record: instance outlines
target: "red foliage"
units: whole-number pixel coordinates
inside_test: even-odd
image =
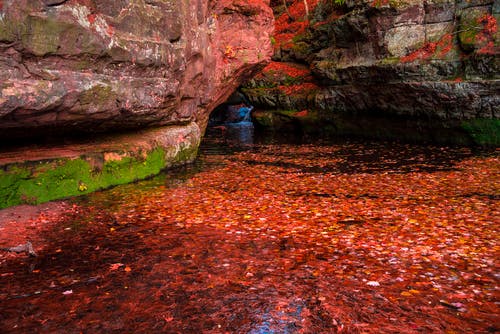
[[[88,16],[87,14],[87,19],[90,24],[93,24],[95,22],[96,18],[96,14],[89,14]]]
[[[295,36],[303,34],[306,30],[310,23],[306,15],[303,0],[296,0],[288,7],[291,18],[289,16],[286,12],[277,17],[275,21],[275,31],[274,38],[276,42],[275,48],[283,47],[284,48],[289,48],[293,47],[293,39]],[[321,0],[309,0],[309,10],[312,12]]]
[[[293,19],[296,20],[304,19],[306,15],[304,0],[294,0],[292,4],[289,7],[289,12]],[[307,0],[308,2],[309,12],[312,12],[316,7],[320,1],[326,1],[324,0]],[[285,15],[287,15],[286,12]]]
[[[445,34],[436,42],[427,42],[424,46],[408,55],[401,58],[401,62],[412,62],[416,60],[425,60],[437,55],[442,57],[452,50],[453,46],[453,36],[450,34]]]
[[[299,117],[306,117],[308,114],[309,113],[308,110],[301,110],[303,111],[296,112],[294,115],[294,116]]]
[[[372,7],[381,7],[389,4],[389,0],[373,0],[373,2],[371,4]]]
[[[478,19],[478,24],[484,26],[480,33],[477,34],[476,39],[482,44],[481,48],[476,53],[483,54],[490,54],[492,55],[497,53],[497,50],[495,50],[495,34],[497,33],[498,27],[497,21],[495,17],[489,14],[486,14]]]
[[[439,51],[439,55],[440,57],[444,57],[447,53],[451,51],[453,47],[453,38],[452,34],[445,34],[438,42],[437,46]]]
[[[51,214],[36,212],[27,219],[22,218],[31,207],[17,207],[7,216],[0,209],[1,247],[13,246],[30,238],[38,254],[36,258],[0,251],[0,333],[112,333],[285,333],[494,333],[499,323],[498,286],[499,184],[500,159],[495,155],[473,156],[468,149],[460,148],[350,142],[340,145],[261,145],[223,155],[219,147],[201,158],[205,167],[201,170],[181,170],[176,178],[171,171],[161,178],[91,194],[62,207],[47,207]]]
[[[494,35],[497,31],[498,27],[496,18],[490,14],[486,14],[484,15],[478,19],[478,23],[483,25],[483,32],[488,34],[490,35]]]
[[[271,75],[276,73],[280,74],[284,74],[294,78],[305,78],[311,76],[311,72],[308,68],[301,67],[297,64],[290,63],[276,62],[271,62],[261,71],[266,75]]]
[[[108,26],[106,30],[107,35],[109,36],[113,36],[115,32],[115,30],[113,26],[109,25]]]
[[[290,85],[284,85],[278,86],[278,89],[282,92],[287,95],[291,95],[306,94],[311,93],[318,90],[319,88],[316,84],[312,83],[300,83],[302,84]]]

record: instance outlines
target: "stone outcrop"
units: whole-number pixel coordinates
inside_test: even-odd
[[[244,79],[251,76],[257,65],[269,59],[272,52],[269,36],[273,28],[273,18],[268,0],[173,1],[169,0],[123,0],[115,1],[93,0],[0,0],[0,135],[6,137],[65,132],[93,132],[195,123],[203,130],[211,110],[226,99]]]
[[[310,1],[312,9],[308,20],[300,9],[303,1],[296,1],[288,5],[292,18],[275,1],[276,27],[274,60],[289,67],[298,62],[308,71],[299,76],[296,71],[284,70],[276,71],[277,65],[272,63],[259,75],[245,85],[245,91],[252,102],[262,109],[279,109],[289,115],[308,109],[309,121],[314,117],[330,132],[341,134],[348,133],[385,136],[399,127],[401,131],[391,137],[409,134],[412,140],[420,135],[424,139],[449,141],[443,133],[452,129],[465,135],[464,143],[488,141],[485,137],[496,134],[496,145],[500,144],[500,133],[499,36],[497,23],[500,16],[498,3],[491,0],[381,0],[347,1],[342,5],[336,5],[334,1]],[[299,123],[308,117],[291,118]],[[389,129],[391,123],[396,126]]]
[[[0,148],[0,208],[23,203],[36,203],[87,192],[148,177],[167,167],[189,162],[194,159],[211,111],[227,99],[242,82],[253,75],[273,55],[270,40],[274,19],[268,0],[115,0],[0,0]],[[67,138],[78,134],[78,141]],[[47,137],[54,138],[47,144]]]
[[[187,125],[169,126],[136,131],[126,134],[101,135],[91,140],[75,141],[69,144],[52,145],[48,147],[37,145],[20,148],[4,149],[0,157],[0,208],[21,204],[35,204],[65,197],[79,195],[116,185],[132,182],[156,175],[164,169],[192,162],[196,157],[201,135],[198,125],[193,122]]]

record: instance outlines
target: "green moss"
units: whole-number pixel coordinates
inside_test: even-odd
[[[87,90],[81,94],[80,98],[80,102],[82,105],[93,104],[91,105],[98,104],[105,104],[109,101],[114,101],[117,95],[112,91],[111,87],[99,84]]]
[[[91,34],[82,27],[76,24],[53,19],[52,17],[29,16],[26,22],[26,33],[22,35],[22,42],[23,46],[37,56],[43,56],[47,54],[59,54],[74,55],[87,53],[98,55],[102,49],[97,41]]]
[[[380,65],[393,65],[397,64],[401,62],[399,57],[386,57],[388,58],[384,58],[379,61]]]
[[[30,16],[27,21],[28,33],[22,37],[23,45],[32,51],[36,55],[42,56],[49,53],[56,53],[60,44],[59,40],[65,26],[55,21],[36,16]]]
[[[16,40],[16,37],[20,35],[20,28],[23,26],[12,21],[7,18],[6,18],[1,19],[0,17],[0,41],[5,42],[12,42]]]
[[[164,149],[158,148],[148,153],[146,157],[125,157],[120,160],[107,161],[101,168],[94,168],[86,158],[70,159],[64,159],[33,164],[29,163],[10,166],[0,171],[0,208],[21,204],[36,204],[56,199],[83,194],[116,185],[128,183],[155,175],[167,166],[167,157]],[[198,148],[189,146],[179,152],[170,160],[175,163],[192,161]]]
[[[500,147],[500,119],[476,119],[468,121],[462,123],[462,127],[472,138],[475,143],[482,146],[487,146]]]

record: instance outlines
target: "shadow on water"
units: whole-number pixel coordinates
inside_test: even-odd
[[[418,144],[413,144],[391,141],[370,141],[352,138],[340,138],[327,140],[301,137],[293,134],[285,133],[281,134],[255,131],[252,125],[245,123],[224,124],[224,127],[209,128],[201,147],[201,154],[232,154],[236,152],[248,150],[275,157],[274,161],[244,159],[240,162],[250,165],[258,165],[280,167],[287,169],[299,170],[305,173],[378,173],[382,172],[395,173],[406,173],[414,171],[423,171],[428,172],[453,170],[456,161],[477,155],[487,156],[496,154],[496,149],[482,149],[456,146],[442,146]],[[321,159],[334,161],[326,164],[310,164],[306,165],[299,163],[301,157],[308,156],[308,160]],[[335,149],[320,150],[297,150],[292,147],[331,147]],[[283,149],[289,147],[293,149]]]

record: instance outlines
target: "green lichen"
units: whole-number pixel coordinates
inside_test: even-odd
[[[5,17],[4,18],[0,18],[0,41],[3,42],[12,42],[16,41],[17,37],[21,35],[22,30],[23,26],[18,22],[13,21]]]
[[[500,119],[477,119],[473,120],[462,122],[462,127],[470,136],[473,140],[475,144],[484,146],[500,147]]]
[[[111,87],[99,84],[83,92],[80,96],[80,103],[83,105],[88,105],[92,104],[93,105],[97,104],[100,105],[105,104],[110,101],[114,101],[117,95],[112,91]]]
[[[25,48],[31,51],[34,55],[41,56],[48,54],[63,54],[67,55],[90,54],[99,55],[101,48],[99,44],[91,34],[82,27],[76,24],[53,19],[52,17],[34,16],[29,16],[26,21],[26,33],[21,36],[22,43]]]
[[[35,16],[30,16],[27,21],[28,33],[22,37],[23,46],[31,50],[36,55],[42,56],[49,53],[56,53],[60,45],[60,36],[66,26],[53,20]]]
[[[197,147],[187,146],[172,157],[168,157],[164,149],[158,148],[150,152],[144,157],[127,156],[119,160],[106,161],[101,167],[93,166],[89,159],[85,157],[74,159],[62,159],[37,163],[30,163],[11,165],[0,171],[0,208],[21,204],[36,204],[48,201],[87,193],[117,185],[128,183],[158,174],[161,170],[170,165],[192,161],[196,155]]]

